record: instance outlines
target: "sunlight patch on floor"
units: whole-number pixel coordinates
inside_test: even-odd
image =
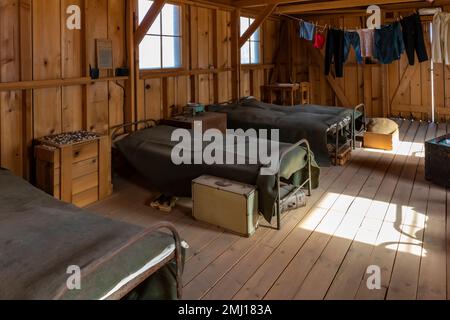
[[[346,213],[334,208],[337,197],[344,197],[346,201],[351,201],[354,197],[344,195],[340,195],[330,192],[324,196],[318,207],[312,210],[299,225],[299,228],[325,235],[353,241],[355,234],[354,229],[358,229],[358,239],[354,241],[376,247],[380,247],[421,257],[426,257],[426,250],[422,248],[423,233],[427,220],[426,214],[418,211],[414,208],[410,206],[400,205],[379,201],[373,201],[369,211],[367,206],[351,206]],[[378,235],[375,243],[372,236],[365,237],[360,234],[365,232],[370,233],[376,232]],[[365,198],[356,198],[356,201],[363,203],[369,202],[372,200],[363,201]],[[365,213],[371,212],[371,216]]]

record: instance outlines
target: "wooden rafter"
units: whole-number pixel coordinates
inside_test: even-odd
[[[406,3],[425,2],[422,0],[337,0],[335,1],[318,2],[313,3],[299,4],[295,4],[291,5],[281,6],[277,9],[277,13],[284,14],[291,14],[308,12],[337,9],[352,8],[363,7],[373,5],[382,5],[395,4]]]
[[[293,3],[297,3],[311,1],[309,0],[264,0],[266,1],[260,0],[238,0],[233,3],[234,6],[242,8],[258,7],[265,6],[271,4],[277,4],[277,5]]]
[[[143,20],[137,29],[135,33],[135,45],[137,46],[140,44],[151,27],[160,13],[166,2],[166,0],[155,0],[148,12],[146,14]]]
[[[240,38],[239,41],[239,47],[241,48],[256,31],[269,16],[273,13],[277,6],[277,4],[271,4],[266,6],[266,7],[245,32]]]

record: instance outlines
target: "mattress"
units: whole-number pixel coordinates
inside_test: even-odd
[[[57,200],[39,190],[20,178],[16,177],[8,171],[0,169],[0,263],[0,300],[44,300],[53,299],[70,278],[69,267],[76,266],[82,269],[91,263],[123,246],[132,238],[144,231],[142,228],[98,216]],[[81,278],[81,289],[68,291],[62,299],[92,300],[105,299],[144,272],[172,253],[174,249],[174,239],[166,233],[156,232],[131,246],[90,274]]]
[[[154,187],[168,196],[190,197],[192,193],[192,181],[203,175],[208,175],[257,186],[259,191],[259,209],[269,223],[274,215],[276,201],[278,197],[276,172],[270,175],[262,175],[260,170],[264,167],[261,163],[258,158],[256,164],[252,164],[247,157],[248,153],[249,141],[244,142],[244,154],[235,153],[231,155],[235,160],[239,156],[245,159],[245,164],[240,165],[214,164],[210,165],[204,164],[186,164],[176,165],[172,160],[172,153],[179,143],[170,140],[176,128],[167,126],[159,126],[138,131],[116,142],[116,146],[132,166]],[[308,164],[307,151],[300,147],[289,154],[280,166],[280,175],[293,184],[299,186],[308,179]],[[320,170],[313,158],[312,179],[314,188],[318,187]],[[237,146],[238,140],[228,135],[226,140],[234,141],[234,151],[238,150]],[[283,142],[280,146],[281,153],[292,145]],[[191,153],[191,159],[194,159],[194,150],[188,150],[187,153]],[[201,153],[209,143],[203,143]],[[195,145],[193,139],[189,146]],[[225,144],[222,149],[226,151]],[[191,137],[195,136],[191,132]]]
[[[236,104],[222,105],[212,105],[208,107],[208,111],[226,113],[228,118],[228,129],[242,129],[246,130],[251,129],[279,129],[281,141],[288,143],[294,143],[302,139],[308,139],[317,161],[320,166],[330,166],[331,164],[328,149],[328,143],[329,135],[338,133],[339,129],[348,126],[352,123],[353,109],[325,107],[310,105],[290,107],[286,107],[269,104],[258,101],[254,99],[245,99]]]

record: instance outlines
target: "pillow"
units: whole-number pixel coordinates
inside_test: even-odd
[[[373,118],[375,119],[370,119],[368,124],[367,127],[367,132],[379,134],[383,134],[388,135],[392,134],[398,130],[399,128],[398,124],[392,120],[383,118]]]

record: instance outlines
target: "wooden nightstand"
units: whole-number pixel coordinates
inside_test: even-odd
[[[203,113],[200,113],[195,116],[184,115],[182,116],[177,116],[170,119],[165,120],[161,120],[161,124],[178,128],[189,129],[193,129],[194,122],[202,122],[204,132],[210,129],[217,129],[225,134],[227,129],[227,115],[222,113],[207,112]]]
[[[35,151],[36,165],[36,183],[37,187],[58,199],[75,205],[81,207],[87,206],[105,198],[112,193],[111,172],[110,160],[111,156],[111,150],[108,136],[102,136],[91,133],[83,132],[78,132],[39,139],[36,143]],[[89,138],[86,140],[71,140],[71,135],[74,137],[84,137]]]

